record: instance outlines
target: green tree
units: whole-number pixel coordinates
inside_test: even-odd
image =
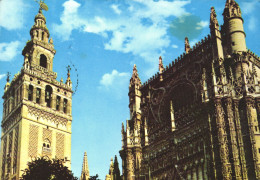
[[[78,178],[74,177],[72,172],[65,166],[63,165],[63,161],[61,160],[56,159],[50,160],[43,157],[39,158],[38,158],[33,161],[28,163],[28,168],[24,170],[24,172],[21,178],[21,180],[67,180],[78,180]]]
[[[98,174],[94,175],[96,176],[90,176],[89,180],[101,180],[98,178]]]

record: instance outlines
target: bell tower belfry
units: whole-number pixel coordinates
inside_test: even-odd
[[[35,17],[34,24],[30,31],[31,40],[27,42],[22,52],[24,59],[24,64],[19,73],[15,75],[10,83],[8,77],[3,96],[4,101],[3,108],[3,115],[1,124],[2,130],[1,136],[0,179],[9,180],[18,180],[21,176],[29,161],[37,157],[42,157],[57,158],[63,160],[65,166],[70,168],[71,164],[71,128],[72,116],[71,112],[72,92],[72,83],[70,77],[70,69],[68,66],[68,75],[66,83],[62,81],[56,81],[57,73],[53,71],[53,59],[56,52],[46,24],[46,19],[42,12],[42,2],[40,2],[40,9],[38,13]]]

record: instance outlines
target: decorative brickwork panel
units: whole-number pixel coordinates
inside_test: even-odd
[[[44,120],[54,122],[56,124],[60,124],[64,126],[66,126],[68,121],[66,118],[58,116],[52,113],[50,113],[40,109],[34,107],[28,106],[28,108],[29,114],[34,116],[43,118]]]
[[[30,124],[29,131],[29,142],[28,153],[29,157],[35,157],[37,156],[38,142],[39,127],[36,125]]]
[[[61,159],[65,158],[64,157],[64,149],[65,139],[65,135],[61,133],[56,133],[56,158]]]
[[[6,158],[7,143],[7,137],[5,137],[3,141],[3,148],[2,163],[2,172],[1,176],[2,178],[0,179],[4,179],[5,173]]]
[[[2,129],[3,133],[7,132],[14,124],[16,124],[21,117],[21,108],[19,108],[13,113],[11,113],[13,114],[9,116],[7,120],[6,118],[2,123]]]
[[[19,131],[19,127],[18,125],[15,129],[14,143],[14,147],[13,162],[13,172],[15,175],[17,168],[17,161],[18,147],[18,141]]]
[[[50,143],[52,142],[52,130],[48,129],[43,129],[43,141],[47,139],[51,142]]]
[[[9,140],[8,147],[7,162],[7,173],[10,173],[11,171],[11,162],[12,158],[11,160],[12,156],[13,144],[13,132],[12,130],[9,134]]]

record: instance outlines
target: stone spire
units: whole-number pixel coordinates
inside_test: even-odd
[[[128,93],[129,98],[130,116],[131,120],[132,118],[132,117],[136,115],[141,113],[140,109],[141,97],[140,86],[141,88],[141,81],[138,74],[137,70],[136,65],[134,65],[133,70],[132,76],[130,80],[129,91],[129,95]]]
[[[120,180],[121,179],[120,174],[119,165],[116,154],[115,156],[114,163],[114,173],[113,174],[114,180]]]
[[[80,180],[88,180],[90,176],[89,175],[89,170],[88,165],[87,154],[85,151],[84,156],[83,163],[81,175]]]
[[[210,29],[213,29],[211,30],[215,29],[219,30],[219,23],[218,22],[216,13],[214,7],[211,7],[210,20]]]
[[[189,42],[188,37],[185,37],[185,51],[187,54],[190,50],[190,46]]]
[[[210,26],[209,24],[210,29],[211,37],[212,35],[212,40],[215,41],[214,44],[213,52],[213,56],[214,58],[219,60],[219,63],[222,63],[221,59],[222,60],[224,58],[222,42],[222,38],[221,33],[219,29],[219,24],[218,22],[216,13],[214,7],[211,7],[210,20]]]
[[[130,84],[129,87],[134,86],[136,85],[140,87],[141,85],[141,81],[139,77],[136,65],[134,64],[132,76],[130,80]]]
[[[114,167],[113,158],[111,158],[110,166],[109,170],[109,174],[112,176],[114,172]]]

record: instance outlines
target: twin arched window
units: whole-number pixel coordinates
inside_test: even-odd
[[[50,143],[49,139],[45,139],[43,143],[43,151],[47,152],[51,152],[51,141]]]

